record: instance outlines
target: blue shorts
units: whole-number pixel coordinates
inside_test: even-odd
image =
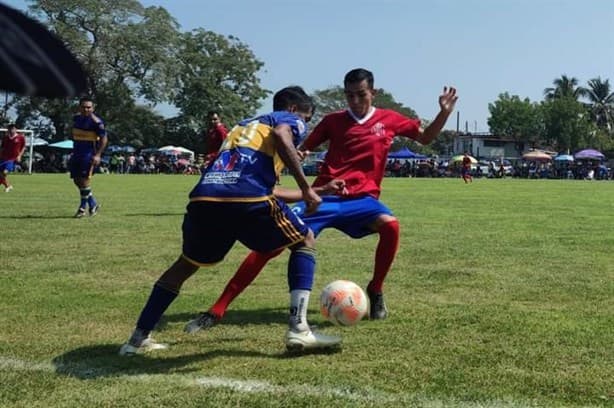
[[[309,230],[303,221],[282,201],[272,198],[262,202],[219,202],[199,201],[188,204],[182,227],[183,237],[183,257],[197,265],[202,265],[220,262],[230,250],[237,240],[250,249],[257,252],[270,252],[303,241]]]
[[[322,202],[316,212],[309,215],[305,215],[305,202],[298,202],[291,210],[299,216],[300,216],[317,237],[324,228],[334,228],[339,230],[353,238],[360,238],[375,233],[369,227],[380,215],[384,214],[392,216],[392,212],[383,204],[378,200],[370,196],[349,199],[337,196],[322,196]]]
[[[93,172],[92,157],[94,156],[80,156],[78,157],[72,156],[69,161],[68,166],[70,172],[70,176],[72,179],[79,178],[90,178]]]
[[[3,161],[0,161],[0,173],[5,173],[3,172],[9,173],[14,171],[15,169],[15,161],[13,160],[7,160]]]

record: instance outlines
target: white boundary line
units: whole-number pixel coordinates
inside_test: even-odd
[[[360,390],[314,386],[306,384],[288,385],[276,385],[267,381],[257,380],[240,380],[221,377],[203,377],[180,374],[132,374],[118,375],[114,370],[112,378],[121,378],[131,381],[146,383],[160,383],[207,388],[222,388],[229,389],[238,393],[282,394],[305,396],[324,396],[338,398],[355,402],[370,403],[375,405],[395,403],[401,406],[416,405],[427,408],[443,408],[452,406],[460,408],[477,408],[490,407],[513,408],[535,406],[531,404],[524,404],[511,400],[486,402],[444,401],[411,394],[391,394],[366,388]],[[82,378],[91,378],[97,375],[103,376],[109,371],[102,368],[94,368],[76,364],[58,364],[50,362],[31,362],[11,357],[0,356],[0,370],[6,370],[40,372],[54,373],[63,369],[69,374]]]

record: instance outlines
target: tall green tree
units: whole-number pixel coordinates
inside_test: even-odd
[[[61,38],[81,62],[87,74],[89,95],[95,100],[97,112],[105,119],[111,143],[127,143],[146,146],[167,144],[171,141],[196,150],[201,142],[197,135],[206,125],[206,111],[213,109],[220,110],[226,121],[231,123],[256,111],[268,91],[262,88],[257,74],[263,63],[256,58],[248,47],[233,37],[225,37],[203,29],[182,34],[175,19],[162,7],[144,7],[136,0],[81,1],[77,0],[29,0],[31,12]],[[76,112],[77,100],[68,100],[18,97],[14,103],[18,111],[18,118],[24,123],[40,122],[40,116],[48,118],[55,130],[54,139],[63,139],[69,136],[72,115]],[[179,112],[176,118],[167,122],[152,110],[160,103],[175,105]]]
[[[176,83],[177,91],[173,98],[173,103],[180,111],[186,125],[192,122],[196,130],[203,129],[208,124],[207,113],[211,110],[218,110],[226,122],[231,124],[255,113],[261,102],[270,92],[261,87],[258,72],[264,64],[258,60],[248,46],[232,36],[227,37],[202,29],[197,29],[182,35],[176,62],[179,71]]]
[[[578,101],[573,97],[568,96],[545,101],[541,104],[544,117],[545,132],[544,137],[545,143],[558,151],[572,151],[592,145],[595,141],[596,129],[595,125],[591,122],[590,117],[583,104]]]
[[[570,97],[577,100],[581,96],[583,95],[584,89],[578,86],[579,82],[577,78],[573,77],[569,77],[566,75],[562,75],[561,77],[554,80],[553,83],[554,87],[549,87],[544,89],[544,95],[546,100],[551,100],[561,98],[565,98]]]
[[[588,87],[583,87],[583,95],[589,102],[588,106],[593,120],[599,128],[606,131],[606,133],[614,135],[612,132],[614,131],[614,91],[610,86],[609,79],[603,80],[599,77],[591,79],[587,83]]]
[[[532,146],[536,145],[543,135],[543,120],[539,105],[531,102],[528,98],[522,99],[516,95],[510,95],[506,92],[499,95],[498,99],[494,103],[489,103],[488,108],[491,116],[488,119],[488,123],[491,133],[502,136],[514,139],[519,146],[519,150],[523,150],[524,145],[528,144]]]

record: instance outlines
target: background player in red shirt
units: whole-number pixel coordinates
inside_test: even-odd
[[[376,250],[373,276],[366,288],[370,300],[370,319],[385,319],[388,313],[383,296],[383,283],[397,252],[399,243],[399,223],[390,210],[379,201],[380,187],[384,174],[388,151],[395,136],[404,136],[423,144],[428,144],[438,136],[457,101],[456,88],[446,86],[439,98],[440,111],[430,125],[424,129],[420,127],[420,121],[406,117],[392,110],[375,108],[372,104],[375,94],[373,73],[365,69],[355,69],[345,74],[344,87],[348,109],[330,114],[324,117],[302,144],[301,150],[308,152],[328,140],[329,147],[319,175],[313,183],[313,187],[322,186],[334,179],[344,180],[346,188],[343,195],[325,196],[318,210],[312,214],[306,214],[304,202],[298,203],[293,209],[313,231],[316,237],[324,228],[335,228],[354,238],[359,238],[375,233],[379,234],[379,241]],[[277,251],[266,254],[251,252],[230,281],[216,303],[206,312],[201,315],[201,328],[210,327],[222,318],[229,304],[242,290],[250,284],[267,262],[282,252]]]
[[[0,146],[0,182],[5,188],[5,192],[10,192],[14,187],[8,182],[8,173],[13,172],[15,168],[15,164],[20,162],[25,149],[25,139],[23,135],[17,132],[17,128],[15,124],[10,124],[7,128],[7,134],[2,138]]]
[[[470,158],[468,153],[466,151],[462,159],[462,166],[461,170],[462,174],[462,177],[465,183],[469,183],[472,182],[471,167],[471,158]]]
[[[209,121],[209,127],[206,134],[205,147],[205,155],[204,166],[207,167],[210,162],[215,158],[223,142],[226,138],[228,131],[224,124],[222,123],[218,111],[210,111],[208,115]]]

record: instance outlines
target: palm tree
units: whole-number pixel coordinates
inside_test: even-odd
[[[566,97],[571,97],[577,100],[584,92],[583,88],[578,87],[578,79],[574,77],[569,78],[565,75],[562,75],[561,78],[558,78],[553,81],[554,87],[549,88],[545,88],[544,93],[545,99],[549,101],[555,99]]]
[[[591,117],[599,128],[605,129],[609,132],[614,128],[614,92],[611,88],[608,79],[603,80],[599,77],[587,81],[588,87],[583,88],[583,94],[589,101],[588,107],[591,113]]]

